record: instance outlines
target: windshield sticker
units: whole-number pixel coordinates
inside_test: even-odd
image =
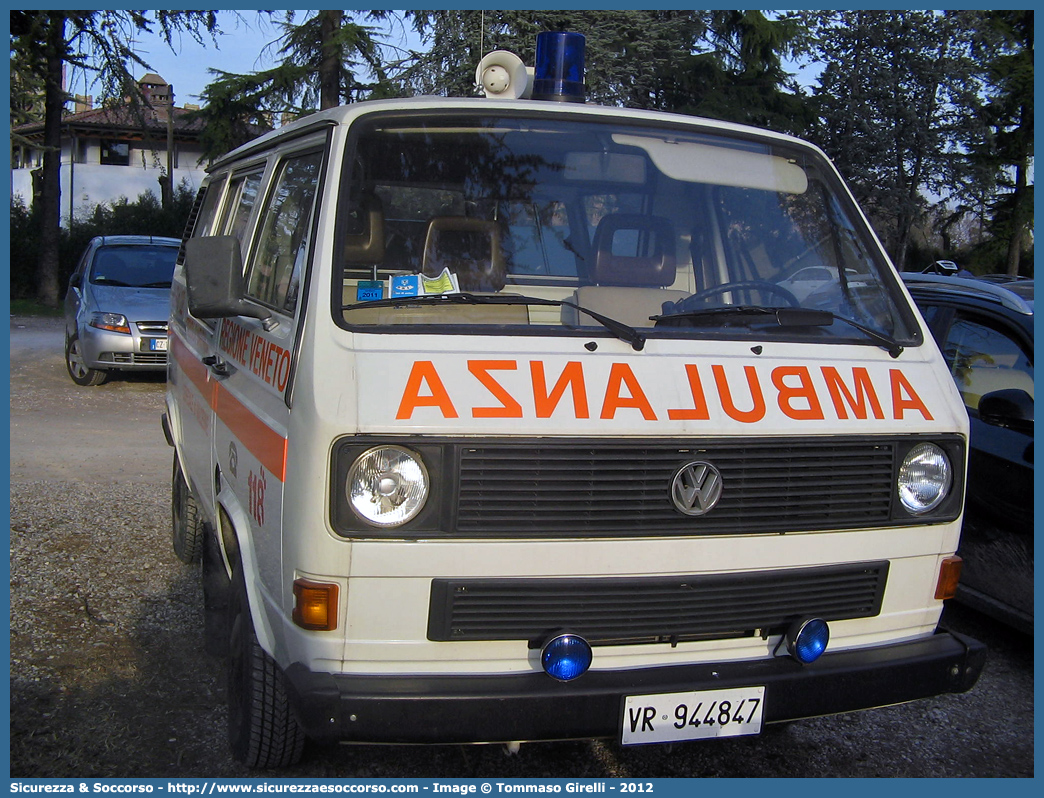
[[[356,298],[356,302],[368,302],[380,300],[384,298],[384,282],[377,280],[359,280],[357,285]]]
[[[459,293],[459,284],[457,275],[449,271],[448,266],[436,277],[432,278],[421,274],[399,275],[389,278],[389,294],[391,298],[414,296]]]

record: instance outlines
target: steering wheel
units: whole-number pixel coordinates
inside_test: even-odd
[[[726,283],[698,292],[680,301],[675,304],[675,312],[685,312],[699,309],[706,299],[730,292],[747,292],[748,296],[753,293],[758,292],[766,294],[774,294],[784,300],[788,306],[800,307],[800,301],[787,289],[777,284],[768,281],[758,280],[746,280]]]

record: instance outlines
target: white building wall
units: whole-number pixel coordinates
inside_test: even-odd
[[[61,224],[68,227],[70,218],[81,218],[89,214],[97,204],[125,197],[133,203],[142,193],[151,192],[159,200],[162,192],[157,178],[166,171],[166,151],[130,147],[130,166],[100,165],[100,148],[98,140],[81,141],[86,162],[72,163],[70,146],[63,146],[61,170]],[[175,189],[184,178],[194,193],[198,189],[206,171],[196,165],[201,152],[179,143],[178,164],[173,173]],[[31,168],[11,169],[12,196],[21,196],[27,205],[31,204],[32,192]]]

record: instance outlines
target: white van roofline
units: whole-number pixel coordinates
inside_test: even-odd
[[[364,101],[314,113],[265,134],[242,145],[217,159],[206,171],[212,171],[255,151],[273,146],[281,139],[299,136],[323,127],[348,124],[362,115],[381,112],[437,110],[442,111],[475,111],[490,110],[574,115],[580,114],[594,118],[620,119],[623,114],[628,121],[680,125],[711,133],[729,133],[756,141],[785,143],[813,150],[825,158],[825,153],[817,146],[800,138],[762,128],[706,118],[675,113],[605,106],[594,104],[564,103],[535,100],[498,100],[476,97],[452,97],[421,96],[409,98]]]

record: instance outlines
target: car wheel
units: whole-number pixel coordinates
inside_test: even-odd
[[[182,562],[189,564],[199,561],[203,545],[203,522],[200,516],[198,505],[183,473],[176,453],[173,462],[173,470],[171,487],[172,507],[172,541],[175,554]]]
[[[265,768],[279,768],[297,764],[303,752],[305,735],[292,712],[283,675],[274,661],[259,645],[252,623],[242,568],[236,565],[229,609],[230,630],[228,668],[228,735],[231,751],[236,760],[250,767]]]
[[[74,335],[66,341],[65,359],[68,372],[75,384],[82,386],[96,386],[102,384],[108,376],[106,371],[91,368],[87,366],[82,355],[81,348],[78,336]]]

